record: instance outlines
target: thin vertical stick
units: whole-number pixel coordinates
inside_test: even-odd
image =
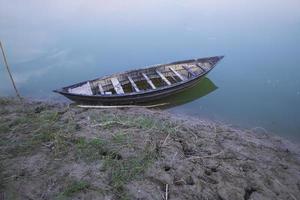
[[[168,194],[169,186],[170,185],[166,184],[165,196],[165,200],[168,200]]]
[[[2,45],[1,40],[0,42],[0,46],[2,53],[5,65],[11,80],[15,91],[16,93],[16,94],[20,100],[21,102],[22,100],[22,99],[17,89],[13,78],[8,64],[4,50],[3,46]]]

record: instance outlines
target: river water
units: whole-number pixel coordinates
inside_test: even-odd
[[[39,98],[65,99],[51,92],[54,89],[88,79],[134,68],[155,64],[208,56],[225,55],[224,59],[207,77],[202,84],[192,90],[173,98],[175,102],[168,110],[174,113],[203,117],[248,128],[261,127],[278,135],[300,142],[300,0],[238,0],[212,0],[208,1],[188,0],[125,0],[96,0],[86,1],[58,0],[46,1],[30,0],[26,1],[16,0],[0,0],[0,38],[5,47],[9,63],[21,95]],[[13,91],[2,61],[0,67],[0,96],[12,95]]]

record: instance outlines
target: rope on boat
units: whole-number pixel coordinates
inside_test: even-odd
[[[115,108],[152,108],[166,105],[169,103],[163,103],[159,104],[145,106],[133,105],[126,105],[112,106],[96,105],[77,105],[78,107],[83,108],[96,108],[100,109]]]
[[[18,91],[14,80],[9,67],[6,57],[3,46],[0,40],[0,47],[2,52],[4,63],[5,65],[11,80],[15,91],[16,93],[16,94],[20,100],[21,102],[22,100],[22,99],[19,92]]]

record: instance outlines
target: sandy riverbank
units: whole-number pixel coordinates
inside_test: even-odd
[[[300,195],[300,147],[276,136],[244,130],[235,129],[222,124],[191,118],[179,118],[162,111],[139,108],[123,109],[87,109],[70,107],[66,104],[57,104],[25,101],[24,105],[13,99],[0,98],[0,135],[1,139],[0,192],[4,199],[155,199],[166,199],[166,191],[169,200],[196,199],[216,199],[220,200],[251,199],[291,199],[296,200]]]

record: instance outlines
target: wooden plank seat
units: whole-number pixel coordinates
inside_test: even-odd
[[[93,95],[92,88],[91,90],[90,82],[86,82],[86,83],[78,87],[74,88],[69,88],[68,91],[70,93],[85,95]]]
[[[182,67],[189,72],[192,76],[196,76],[195,72],[192,71],[191,68],[190,68],[187,66],[183,65]]]
[[[170,66],[169,65],[169,69],[178,77],[179,77],[179,79],[183,80],[181,81],[187,80],[174,69]]]
[[[117,94],[124,94],[125,93],[122,87],[122,86],[117,78],[113,77],[112,79],[111,77],[111,81],[115,90]]]
[[[153,83],[148,76],[144,73],[142,73],[143,76],[151,87],[153,88],[151,89],[156,89],[155,85]]]
[[[167,82],[167,85],[171,85],[170,81],[159,71],[157,69],[156,72],[161,78],[166,84]]]
[[[127,76],[132,86],[136,92],[137,92],[141,91],[139,89],[133,80],[130,76]]]

